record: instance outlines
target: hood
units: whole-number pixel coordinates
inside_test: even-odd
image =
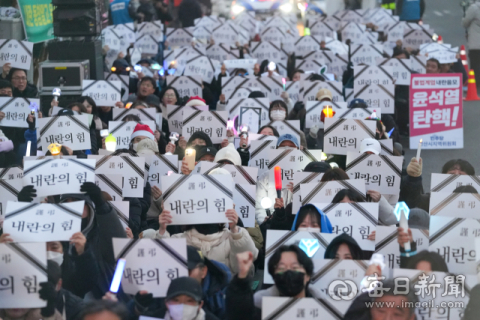
[[[93,202],[90,197],[86,194],[62,194],[59,203],[63,203],[67,201],[66,200],[71,198],[74,199],[81,201],[83,200],[88,205],[90,212],[89,218],[87,226],[82,229],[81,232],[86,236],[92,230],[94,226],[95,216],[95,206]]]
[[[316,210],[320,216],[321,232],[324,233],[332,233],[333,228],[332,227],[331,223],[328,218],[319,208],[312,204],[308,204],[306,205],[301,207],[297,213],[294,220],[291,231],[296,231],[295,227],[297,222],[298,217],[301,211],[310,208],[310,207]]]
[[[212,147],[213,145],[212,141],[209,136],[205,133],[201,131],[197,131],[192,134],[187,143],[187,147],[191,146],[191,142],[198,138],[201,139],[202,139],[206,142],[206,146]]]
[[[216,154],[214,160],[214,162],[218,163],[220,161],[226,161],[224,160],[230,161],[233,165],[240,166],[242,165],[242,161],[240,155],[233,145],[232,142],[225,147],[220,149]]]
[[[345,242],[349,246],[352,256],[357,259],[362,259],[363,255],[363,252],[358,244],[355,239],[354,239],[346,233],[342,233],[342,234],[334,238],[327,247],[325,251],[324,258],[327,259],[334,259],[339,245]]]
[[[204,283],[202,284],[203,290],[208,295],[213,295],[215,292],[223,290],[230,282],[232,277],[230,269],[226,265],[222,263],[217,261],[204,258],[205,264],[208,269],[207,277],[204,279]]]

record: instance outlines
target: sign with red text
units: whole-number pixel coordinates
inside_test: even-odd
[[[422,139],[422,148],[427,149],[458,149],[463,148],[463,119],[462,96],[462,74],[437,74],[433,76],[429,74],[412,74],[410,89],[410,148],[414,149],[418,148],[418,142]]]

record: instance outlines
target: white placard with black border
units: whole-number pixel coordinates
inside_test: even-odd
[[[122,101],[126,101],[128,99],[129,93],[129,76],[127,75],[121,75],[114,73],[112,73],[104,72],[104,76],[106,81],[120,81],[121,83],[121,94],[122,92],[121,99]]]
[[[240,107],[239,124],[240,128],[246,125],[247,126],[249,131],[254,132],[258,132],[261,127],[261,122],[262,110],[261,108],[249,107]]]
[[[12,68],[18,68],[26,70],[30,70],[32,58],[33,48],[34,43],[26,41],[21,41],[13,39],[0,39],[0,67],[9,62]]]
[[[376,58],[376,62],[379,68],[380,66],[385,67],[390,67],[392,71],[392,76],[395,81],[395,85],[410,85],[410,77],[412,69],[412,64],[410,59],[382,58]]]
[[[247,108],[261,108],[261,124],[264,125],[269,122],[269,98],[241,98],[239,99],[230,99],[226,105],[226,109],[228,112],[230,120],[240,115],[240,111],[242,107]]]
[[[235,209],[239,217],[242,221],[245,228],[255,228],[255,211],[256,185],[246,184],[240,184],[236,183],[233,192],[233,201],[235,205]]]
[[[130,202],[128,201],[108,201],[108,202],[116,212],[118,218],[124,229],[128,227],[129,227],[129,220],[130,206]]]
[[[341,313],[332,313],[332,309],[327,306],[323,300],[312,298],[300,298],[276,297],[262,296],[262,320],[283,320],[298,319],[300,314],[302,319],[309,320],[313,320],[321,316],[322,320],[336,320],[341,319]]]
[[[167,76],[166,78],[167,86],[175,88],[181,98],[187,96],[189,97],[198,96],[203,99],[202,76]]]
[[[375,138],[376,126],[375,121],[367,120],[345,119],[325,118],[324,143],[324,152],[328,154],[333,154],[346,155],[348,151],[359,151],[361,140],[368,138]]]
[[[112,197],[113,201],[121,201],[123,198],[123,176],[120,174],[95,174],[95,184],[103,191],[107,193]]]
[[[203,82],[210,84],[214,78],[217,69],[220,69],[220,62],[216,60],[211,59],[206,56],[198,56],[188,60],[185,66],[184,73],[185,76],[200,76]]]
[[[354,99],[363,99],[367,104],[369,106],[373,108],[381,108],[382,114],[394,114],[395,110],[395,84],[382,85],[370,84],[371,85],[357,86],[354,87]]]
[[[301,204],[303,206],[310,203],[329,203],[333,200],[337,193],[344,189],[350,189],[356,192],[366,200],[366,191],[365,184],[364,180],[358,179],[353,180],[349,179],[350,180],[325,181],[327,182],[300,184]]]
[[[430,216],[435,216],[433,215],[461,218],[468,218],[473,219],[478,218],[478,208],[480,208],[480,194],[476,193],[461,193],[431,192],[430,197]]]
[[[137,124],[141,124],[148,125],[152,132],[155,132],[156,129],[156,125],[154,121],[146,121],[144,120],[139,122],[135,121],[109,121],[108,126],[109,133],[113,135],[116,139],[117,145],[117,149],[129,149],[131,140],[131,136]]]
[[[391,67],[376,66],[362,65],[354,66],[354,87],[362,87],[366,85],[374,84],[387,85],[393,84],[393,71]]]
[[[432,173],[431,180],[431,192],[453,193],[456,188],[463,186],[469,185],[473,187],[478,191],[480,191],[480,178],[477,176],[460,175],[452,174],[446,174]]]
[[[376,65],[376,58],[383,57],[383,46],[380,44],[362,45],[364,44],[351,44],[351,62],[355,65],[365,64],[370,65]]]
[[[183,121],[182,134],[187,141],[194,132],[201,131],[208,135],[214,144],[220,143],[227,138],[226,133],[228,114],[226,111],[208,111],[188,110],[184,110],[183,115]]]
[[[231,173],[234,183],[238,184],[242,184],[256,185],[257,182],[258,168],[252,167],[217,163],[205,161],[200,161],[195,168],[194,172],[205,175],[209,174],[214,170],[218,168],[222,168],[226,170]]]
[[[0,217],[3,217],[6,209],[6,205],[8,201],[17,201],[19,193],[23,187],[23,167],[9,167],[7,168],[0,169]]]
[[[156,186],[162,191],[161,178],[162,176],[166,176],[170,173],[178,173],[179,170],[178,163],[179,162],[178,155],[164,155],[158,154],[160,155],[155,155],[151,157],[148,175],[148,182],[150,183],[151,187]]]
[[[203,111],[207,111],[209,110],[208,106],[186,106],[170,105],[166,106],[169,128],[170,132],[174,132],[181,133],[183,126],[183,114],[185,110]]]
[[[335,81],[314,81],[310,82],[304,81],[303,101],[312,101],[316,100],[316,96],[319,90],[324,88],[329,90],[332,94],[332,101],[337,102],[344,102],[343,94],[342,89],[343,91],[342,83]]]
[[[302,205],[301,203],[302,199],[300,189],[300,184],[312,183],[316,183],[316,184],[320,183],[324,173],[316,172],[296,172],[294,178],[293,182],[292,195],[293,193],[292,200],[292,214],[297,214],[300,209]]]
[[[114,107],[117,102],[121,101],[122,97],[121,91],[122,87],[122,83],[119,81],[92,80],[91,80],[84,79],[82,83],[82,96],[88,96],[92,98],[98,107],[104,106],[107,107]]]
[[[42,147],[43,152],[47,152],[49,144],[57,143],[68,147],[74,151],[79,150],[86,150],[91,149],[90,129],[88,123],[88,115],[84,114],[85,115],[54,116],[56,117],[39,118],[35,120],[38,122],[37,137],[37,145]]]
[[[190,46],[193,40],[193,37],[194,27],[188,27],[186,28],[167,28],[166,35],[166,41],[170,47],[174,48],[186,46]]]
[[[38,115],[36,108],[40,105],[40,99],[14,98],[16,97],[0,97],[0,112],[3,112],[5,114],[4,118],[0,122],[0,126],[7,127],[28,128],[28,124],[27,119],[32,110],[31,105],[35,104],[37,106],[34,110],[36,119]]]
[[[301,142],[301,139],[302,133],[300,129],[300,120],[284,120],[282,121],[272,121],[266,124],[267,125],[274,127],[278,132],[280,136],[287,134],[289,134],[297,138],[298,143],[300,146]]]
[[[268,166],[270,157],[270,150],[275,150],[278,138],[274,137],[276,138],[272,140],[255,140],[250,142],[250,155],[249,166],[258,168],[258,177],[264,174],[268,170]]]

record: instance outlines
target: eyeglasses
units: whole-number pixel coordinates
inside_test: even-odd
[[[177,96],[174,94],[165,94],[164,96],[167,98],[173,98]]]
[[[25,77],[13,77],[12,80],[19,81],[27,81],[27,78]]]

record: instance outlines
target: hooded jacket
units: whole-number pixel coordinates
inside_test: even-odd
[[[112,238],[126,238],[125,230],[123,229],[116,212],[108,202],[104,202],[101,207],[96,208],[89,196],[85,194],[62,194],[60,203],[64,202],[68,199],[84,200],[89,209],[89,218],[82,219],[82,232],[85,236],[87,240],[87,244],[92,250],[96,261],[97,261],[100,272],[99,276],[92,291],[96,299],[101,299],[105,293],[109,290],[111,280],[115,270],[116,264],[116,260],[114,256]]]
[[[348,245],[350,249],[352,257],[356,260],[360,260],[364,258],[364,255],[362,250],[356,241],[352,237],[345,233],[343,233],[333,239],[327,247],[325,251],[324,258],[327,259],[334,259],[338,249],[338,246],[344,243]]]
[[[319,208],[312,204],[306,204],[306,205],[300,208],[296,215],[292,226],[291,231],[295,231],[297,230],[295,227],[297,223],[297,220],[301,211],[303,210],[310,209],[315,209],[318,213],[320,215],[320,219],[319,219],[321,226],[321,232],[324,233],[332,233],[333,228],[332,227],[331,223],[326,215]]]
[[[205,141],[207,147],[213,147],[213,145],[212,141],[209,136],[205,133],[201,131],[195,131],[191,136],[187,142],[187,147],[188,149],[191,145],[192,141],[193,141],[198,138],[199,139],[201,139]],[[176,153],[179,157],[179,160],[182,160],[185,154],[185,150],[181,148],[177,147],[175,151],[175,155]]]

